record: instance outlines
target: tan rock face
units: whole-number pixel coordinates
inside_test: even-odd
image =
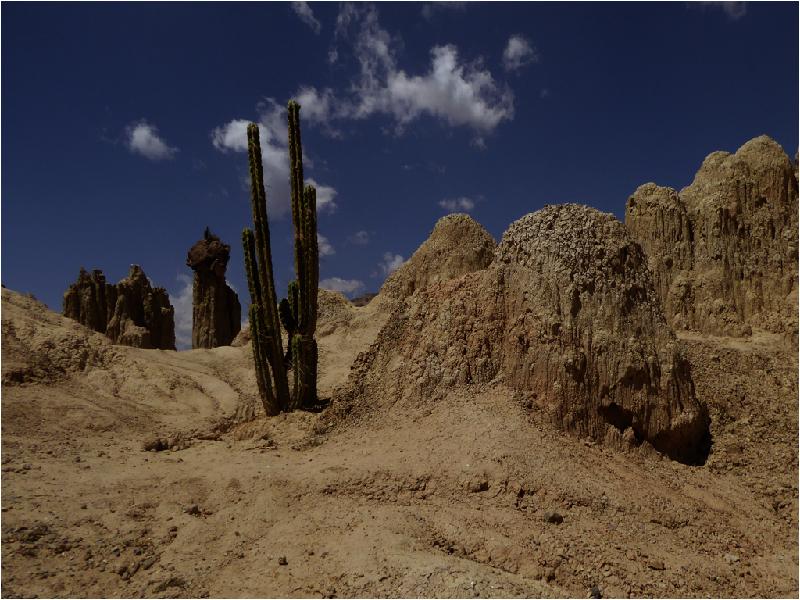
[[[114,286],[106,283],[105,277],[101,270],[93,270],[91,274],[81,267],[78,279],[64,294],[63,303],[63,315],[72,319],[95,331],[105,333],[108,321],[113,313],[113,309],[116,298]]]
[[[128,277],[121,280],[116,286],[116,300],[113,314],[108,323],[106,334],[113,342],[133,347],[175,350],[174,317],[174,310],[169,301],[169,296],[164,288],[152,286],[141,268],[137,265],[132,265]]]
[[[231,344],[241,328],[241,307],[237,293],[226,283],[225,274],[230,255],[230,247],[206,229],[203,239],[196,242],[188,252],[187,265],[194,270],[193,293],[193,315],[192,348],[212,348]]]
[[[406,263],[388,277],[381,289],[381,294],[384,298],[403,299],[432,283],[449,280],[467,273],[486,268],[492,260],[495,246],[495,242],[491,235],[478,223],[467,214],[452,214],[439,219],[429,237]]]
[[[101,270],[95,270],[90,274],[82,269],[76,282],[64,293],[63,314],[98,332],[106,334],[114,343],[143,348],[175,349],[174,322],[174,311],[165,288],[153,288],[139,265],[132,265],[128,276],[115,285],[106,283]]]
[[[649,443],[674,458],[686,461],[702,460],[708,441],[708,420],[705,408],[696,400],[689,367],[680,345],[665,321],[641,247],[629,235],[623,225],[613,217],[582,205],[551,206],[516,221],[505,233],[489,268],[420,289],[392,316],[369,351],[356,361],[347,394],[358,404],[369,407],[442,400],[456,385],[493,384],[510,386],[529,405],[557,427],[593,439]]]
[[[705,159],[692,184],[679,192],[650,183],[642,186],[628,199],[626,210],[626,225],[647,253],[657,292],[663,303],[666,316],[672,326],[721,335],[749,335],[753,326],[797,338],[798,218],[798,187],[795,167],[781,147],[767,136],[761,136],[746,143],[734,154],[714,152]]]

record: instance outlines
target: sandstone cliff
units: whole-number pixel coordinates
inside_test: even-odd
[[[106,283],[101,270],[95,270],[90,274],[81,269],[77,282],[71,285],[64,295],[63,314],[98,332],[106,334],[114,343],[143,348],[175,349],[174,311],[165,288],[153,288],[143,271],[138,265],[132,265],[128,276],[115,285]]]
[[[797,338],[798,218],[798,188],[796,167],[778,144],[766,135],[746,142],[735,154],[715,151],[706,158],[691,185],[679,191],[649,183],[642,186],[627,200],[626,225],[645,250],[668,321],[674,327],[721,335],[750,335],[753,326]]]
[[[188,253],[187,265],[194,270],[192,348],[212,348],[231,344],[241,328],[241,306],[236,292],[226,283],[225,274],[230,255],[230,246],[222,243],[219,237],[212,234],[207,228],[203,238],[194,244]]]
[[[616,218],[582,205],[549,206],[514,223],[505,233],[489,267],[419,289],[390,318],[369,351],[359,356],[343,396],[358,411],[405,409],[432,401],[443,401],[451,390],[465,386],[508,385],[533,412],[561,429],[611,443],[637,445],[645,441],[670,456],[686,461],[702,460],[708,444],[708,420],[705,407],[696,400],[690,370],[683,351],[663,316],[643,251]]]

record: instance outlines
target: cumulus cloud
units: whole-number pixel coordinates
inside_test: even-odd
[[[320,257],[329,256],[335,254],[335,249],[326,237],[318,232],[317,236],[318,242],[318,247]]]
[[[361,230],[348,237],[349,242],[355,245],[365,245],[369,244],[370,240],[370,236],[368,232],[363,230]]]
[[[503,53],[503,66],[506,71],[515,71],[525,66],[538,61],[539,57],[538,53],[526,38],[521,35],[517,34],[509,37],[507,44]]]
[[[321,26],[320,20],[316,19],[311,8],[307,2],[303,1],[293,1],[291,4],[292,9],[302,22],[309,26],[313,30],[315,34],[320,34]]]
[[[180,285],[175,292],[170,293],[170,299],[174,309],[176,345],[178,350],[192,349],[193,303],[193,278],[186,274],[181,273],[176,277]]]
[[[321,288],[342,293],[347,295],[351,295],[363,290],[365,286],[363,282],[359,280],[348,280],[337,277],[332,277],[321,280],[319,284]]]
[[[310,101],[315,118],[336,119],[363,119],[378,115],[388,116],[395,121],[395,133],[402,133],[406,125],[424,115],[442,120],[452,126],[464,126],[482,134],[491,133],[501,122],[514,118],[513,93],[505,86],[501,86],[480,61],[466,62],[461,59],[457,48],[452,45],[434,46],[430,52],[430,67],[422,74],[409,73],[399,67],[397,58],[399,42],[380,26],[376,6],[346,3],[341,6],[336,25],[335,38],[339,43],[347,43],[359,67],[359,73],[349,86],[349,93],[337,99],[330,89],[320,91],[307,85],[298,92]],[[339,51],[335,46],[329,54],[339,60]]]
[[[143,120],[126,127],[125,140],[127,146],[131,152],[140,154],[151,160],[164,160],[173,158],[178,151],[177,148],[169,146],[160,136],[157,127],[151,124]]]
[[[727,17],[731,20],[738,20],[746,15],[747,9],[747,2],[741,1],[720,1],[718,2],[700,2],[699,4],[705,7],[714,8],[722,10]]]
[[[286,108],[277,104],[274,99],[268,98],[258,106],[259,117],[258,122],[268,208],[271,215],[282,216],[290,210],[290,172],[288,150],[288,129]],[[213,147],[222,152],[247,152],[247,127],[250,121],[243,119],[235,119],[212,130],[211,137]],[[317,183],[314,179],[307,178],[305,182],[317,187],[317,207],[320,212],[333,212],[336,208],[335,198],[338,193],[334,188]]]
[[[319,91],[313,87],[303,86],[298,89],[294,96],[295,100],[301,105],[302,118],[316,122],[324,122],[328,120],[333,112],[333,107],[335,100],[332,90],[329,88]]]
[[[438,202],[440,207],[449,212],[469,212],[475,207],[475,202],[471,199],[467,197],[458,197],[460,198],[448,199],[444,199]]]
[[[390,252],[386,252],[383,257],[383,259],[379,264],[382,273],[388,276],[402,266],[406,260],[399,254],[394,254]]]

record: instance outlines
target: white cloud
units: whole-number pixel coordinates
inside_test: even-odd
[[[295,93],[294,98],[301,106],[301,118],[316,122],[325,122],[330,118],[335,100],[331,89],[327,88],[319,92],[313,87],[303,86]]]
[[[383,259],[379,265],[380,269],[385,275],[389,275],[395,271],[404,264],[405,261],[402,256],[398,254],[394,254],[390,252],[386,252],[383,257]]]
[[[409,76],[403,71],[390,73],[386,89],[367,90],[362,103],[362,110],[368,110],[375,105],[394,116],[401,127],[424,114],[438,117],[455,126],[464,125],[483,132],[492,131],[499,123],[513,116],[513,98],[508,90],[501,91],[493,79],[491,73],[476,66],[460,64],[455,46],[435,46],[431,51],[432,60],[430,72],[422,76]]]
[[[171,302],[174,308],[176,346],[178,350],[191,349],[192,345],[193,301],[193,278],[185,274],[178,274],[177,279],[181,285],[175,293],[170,294]]]
[[[332,277],[321,280],[319,284],[321,288],[346,294],[351,295],[359,291],[363,290],[365,286],[363,282],[359,280],[347,280],[337,277]]]
[[[335,254],[335,249],[326,237],[318,232],[317,237],[319,254],[321,257],[328,256]]]
[[[291,6],[296,15],[300,18],[302,22],[309,26],[313,30],[315,34],[319,34],[321,29],[321,24],[318,19],[315,18],[312,10],[308,3],[304,1],[291,1]]]
[[[440,207],[449,212],[469,212],[475,207],[475,202],[471,199],[467,197],[461,197],[453,199],[444,199],[438,202]]]
[[[270,98],[260,104],[258,108],[259,116],[258,122],[268,208],[271,216],[282,216],[290,210],[290,172],[288,150],[287,110]],[[247,152],[247,127],[250,121],[243,119],[235,119],[212,130],[211,137],[214,147],[223,152]],[[337,193],[334,188],[317,183],[314,179],[306,178],[306,182],[317,187],[317,205],[320,212],[333,212],[336,208],[335,198]],[[309,166],[309,161],[304,157],[305,166]]]
[[[395,133],[402,133],[406,125],[424,115],[440,119],[452,126],[464,126],[483,134],[491,132],[503,121],[514,117],[513,94],[507,87],[499,85],[480,61],[465,62],[460,59],[457,48],[452,45],[436,46],[431,49],[430,69],[424,74],[411,74],[398,67],[396,47],[401,44],[381,27],[375,6],[345,3],[341,6],[337,21],[335,37],[338,42],[348,42],[359,67],[359,74],[349,87],[349,94],[337,99],[329,89],[320,91],[307,86],[300,89],[300,93],[310,100],[315,115],[324,115],[326,119],[363,119],[377,115],[390,116],[395,122]],[[339,58],[338,49],[334,47],[330,53]]]
[[[529,64],[539,61],[539,56],[535,48],[532,47],[527,39],[521,35],[517,34],[509,37],[506,47],[503,53],[503,66],[506,71],[515,71]]]
[[[131,152],[140,154],[151,160],[161,160],[170,159],[178,152],[177,148],[169,146],[159,135],[157,127],[143,120],[137,123],[132,124],[126,128],[126,144]]]
[[[704,7],[717,8],[723,11],[730,20],[737,20],[745,16],[747,11],[747,2],[741,1],[721,1],[717,2],[700,2],[699,4]]]
[[[370,240],[370,236],[368,232],[363,230],[360,230],[348,238],[349,242],[355,245],[365,245],[369,244]]]

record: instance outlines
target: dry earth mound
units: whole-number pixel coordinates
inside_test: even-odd
[[[388,277],[381,289],[380,296],[393,299],[403,299],[411,295],[417,290],[436,282],[446,281],[474,271],[485,269],[492,260],[495,246],[495,241],[483,227],[467,214],[452,214],[439,219],[431,234],[408,261]]]
[[[490,268],[422,289],[391,317],[368,352],[357,359],[346,396],[365,407],[386,409],[395,404],[407,407],[443,398],[456,386],[493,383],[506,385],[521,394],[525,403],[559,428],[596,439],[635,444],[647,441],[660,451],[683,461],[702,460],[707,447],[708,418],[704,407],[696,400],[688,362],[663,316],[641,248],[614,217],[581,205],[549,206],[514,223],[504,235]]]
[[[720,335],[749,335],[753,327],[797,337],[798,219],[798,188],[796,168],[778,143],[766,136],[760,136],[744,144],[736,153],[714,152],[705,159],[692,184],[680,192],[650,183],[640,186],[627,202],[626,223],[634,238],[639,241],[647,253],[657,292],[662,300],[667,318],[673,327]]]
[[[78,323],[55,314],[34,298],[18,294],[4,288],[2,292],[2,340],[3,344],[2,361],[2,385],[58,381],[87,368],[103,366],[119,358],[116,350],[105,336],[89,331]]]

